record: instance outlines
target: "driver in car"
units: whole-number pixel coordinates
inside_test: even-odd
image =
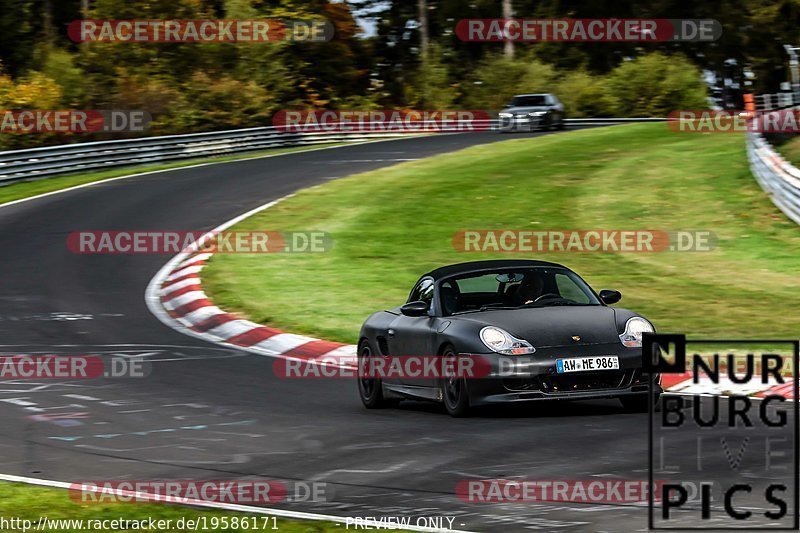
[[[535,274],[530,273],[524,277],[516,293],[517,305],[524,305],[532,303],[542,295],[543,287],[543,281],[541,277]]]

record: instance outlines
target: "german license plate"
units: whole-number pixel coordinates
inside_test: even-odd
[[[593,357],[556,359],[556,367],[557,373],[582,372],[590,371],[613,370],[619,369],[619,361],[617,356],[597,356]]]

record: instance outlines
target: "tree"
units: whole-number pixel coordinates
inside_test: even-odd
[[[36,41],[34,18],[34,0],[16,0],[13,9],[0,8],[0,65],[11,77],[21,74],[31,60]]]

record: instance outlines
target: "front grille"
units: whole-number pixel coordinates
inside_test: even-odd
[[[549,393],[563,393],[609,389],[615,389],[620,388],[630,381],[631,376],[630,372],[620,371],[604,371],[602,372],[589,372],[583,373],[579,372],[566,374],[557,374],[541,377],[542,391]]]

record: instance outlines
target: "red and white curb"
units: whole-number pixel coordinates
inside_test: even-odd
[[[286,332],[243,319],[216,306],[203,291],[200,274],[213,254],[190,247],[173,258],[152,279],[146,291],[146,300],[150,311],[165,324],[186,334],[219,344],[270,357],[305,360],[318,360],[321,365],[356,367],[356,346],[322,340]],[[736,394],[762,398],[774,393],[792,399],[793,385],[791,381],[781,384],[773,381],[765,384],[755,379],[745,384],[737,384],[721,378],[718,384],[705,377],[695,384],[690,373],[662,375],[662,385],[667,392],[685,395],[701,394],[708,395],[723,395]],[[203,242],[208,235],[220,232],[257,213],[267,209],[293,195],[289,195],[240,215],[205,234],[198,241]]]
[[[305,360],[316,360],[323,366],[357,367],[357,346],[322,340],[290,333],[242,319],[217,307],[202,290],[200,273],[213,254],[190,247],[173,258],[152,279],[146,291],[146,302],[151,312],[165,324],[186,334],[219,344],[270,357]],[[791,379],[782,384],[772,380],[765,384],[756,378],[745,384],[738,384],[721,377],[718,384],[705,377],[694,383],[691,373],[662,375],[662,386],[667,392],[684,395],[746,395],[757,399],[773,394],[793,398],[793,383]],[[203,243],[209,235],[221,232],[249,217],[293,196],[289,195],[246,212],[203,235],[198,241]]]
[[[242,319],[217,307],[203,292],[199,274],[212,254],[208,253],[195,253],[173,267],[160,283],[157,292],[161,304],[169,316],[189,330],[219,343],[230,345],[265,355],[306,359],[323,358],[327,361],[340,360],[344,363],[350,361],[355,362],[356,346],[321,340],[285,332]]]
[[[717,384],[707,377],[703,375],[696,384],[691,373],[687,372],[680,374],[662,374],[662,387],[671,393],[686,395],[693,395],[697,394],[704,395],[727,396],[733,394],[747,396],[757,399],[772,395],[778,395],[792,400],[794,396],[794,384],[791,377],[786,377],[785,383],[778,383],[772,378],[766,383],[761,382],[760,376],[754,376],[748,383],[734,383],[726,377],[721,376]]]
[[[213,254],[192,247],[177,255],[161,269],[151,281],[147,289],[146,298],[149,309],[165,324],[191,336],[257,354],[273,357],[306,360],[323,360],[326,365],[356,366],[356,346],[333,342],[285,332],[240,318],[219,308],[207,297],[202,288],[200,273]],[[202,242],[207,235],[220,232],[241,221],[280,202],[283,198],[259,207],[231,220],[209,232],[197,241]]]
[[[231,346],[266,356],[306,360],[320,360],[323,364],[356,367],[356,346],[327,341],[285,332],[242,319],[217,307],[202,290],[200,274],[212,253],[189,250],[173,259],[154,279],[151,298],[157,300],[156,304],[171,320],[168,325],[176,325],[185,332],[219,344]],[[762,382],[754,379],[745,384],[737,384],[722,378],[718,384],[705,377],[695,384],[690,373],[662,375],[662,385],[668,392],[685,395],[701,394],[725,396],[731,394],[745,395],[760,399],[774,393],[791,399],[793,392],[793,383]],[[273,202],[257,210],[262,210],[278,202]],[[223,231],[229,224],[213,231]],[[251,212],[235,221],[254,214]]]

